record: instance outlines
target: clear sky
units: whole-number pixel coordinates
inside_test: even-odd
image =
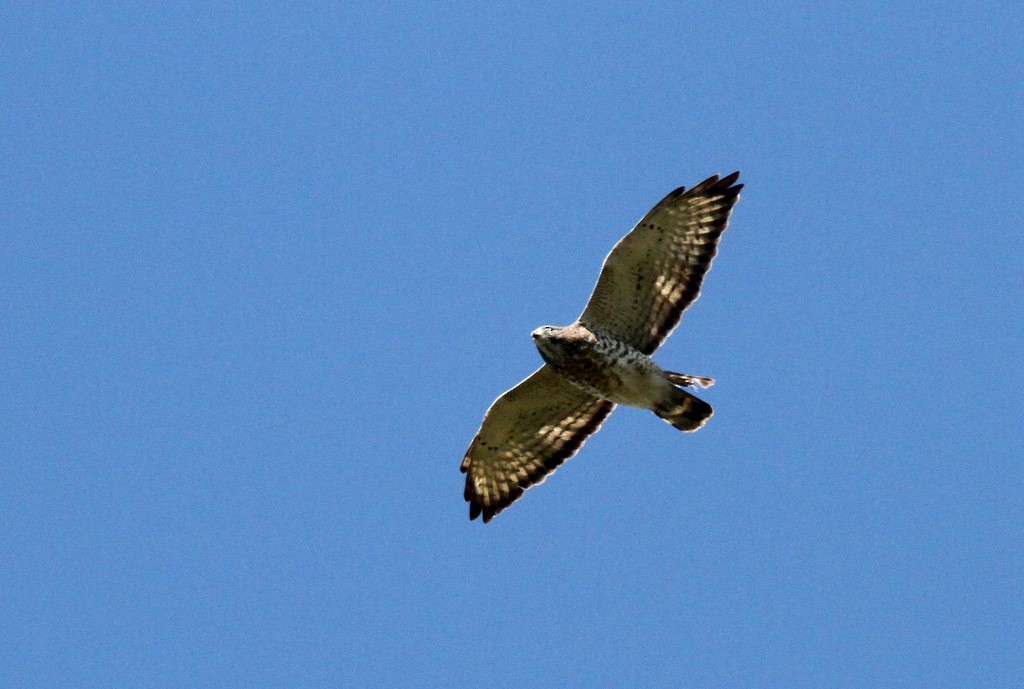
[[[0,19],[0,687],[1024,687],[1024,446],[1022,442],[1024,102],[1024,10],[1019,2],[824,3],[397,3],[4,3]],[[490,402],[540,364],[529,331],[577,318],[609,248],[668,190],[738,169],[746,186],[700,299],[655,359],[667,368],[717,378],[705,396],[717,413],[698,434],[681,434],[647,412],[620,408],[572,461],[488,525],[469,521],[458,465]]]

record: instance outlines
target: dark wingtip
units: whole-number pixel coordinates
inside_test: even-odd
[[[686,191],[686,186],[680,186],[672,191],[668,194],[660,201],[656,204],[655,208],[656,207],[670,203],[678,198],[683,195]]]
[[[737,184],[736,182],[741,174],[738,170],[723,178],[719,183],[723,190],[733,196],[737,196],[744,186],[742,183]]]
[[[469,503],[469,517],[470,521],[476,520],[477,518],[482,516],[482,521],[485,525],[501,510],[489,505],[484,505],[479,502],[474,495],[466,498]]]
[[[706,193],[720,193],[732,197],[737,197],[744,184],[735,184],[741,174],[738,170],[722,178],[717,175],[713,175],[691,189],[691,194],[698,195]]]
[[[703,192],[712,190],[719,191],[729,191],[738,190],[743,185],[733,186],[741,174],[738,170],[722,178],[717,174],[711,176],[694,187],[692,191],[698,191]]]
[[[722,178],[717,174],[712,175],[690,189],[688,194],[695,195],[705,193],[712,190],[719,191],[727,191],[731,193],[737,193],[743,188],[742,184],[732,186],[742,173],[738,170]],[[655,206],[655,208],[665,205],[674,201],[685,194],[687,190],[685,186],[680,186],[668,194],[660,201]]]
[[[741,174],[739,170],[738,170],[730,174],[720,180],[719,184],[726,187],[732,186],[734,184]]]

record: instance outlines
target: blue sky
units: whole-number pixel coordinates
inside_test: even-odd
[[[843,5],[800,2],[649,6],[552,3],[398,4],[7,4],[0,11],[0,239],[0,354],[4,380],[0,388],[0,684],[6,687],[400,686],[1019,687],[1024,679],[1024,445],[1021,430],[1024,60],[1020,3],[865,2]],[[737,169],[747,184],[701,298],[655,358],[666,368],[713,376],[715,417],[697,434],[681,434],[644,411],[619,409],[575,458],[490,524],[468,521],[458,465],[490,402],[540,363],[528,333],[540,324],[568,324],[581,312],[606,252],[654,202],[674,187]]]

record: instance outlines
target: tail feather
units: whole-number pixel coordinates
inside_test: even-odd
[[[702,427],[713,414],[713,409],[708,403],[681,389],[676,388],[670,399],[654,408],[655,414],[676,428],[688,432],[695,431]]]

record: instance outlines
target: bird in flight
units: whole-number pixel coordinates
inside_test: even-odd
[[[712,414],[712,406],[682,388],[709,387],[713,379],[663,370],[649,357],[677,326],[684,310],[697,298],[743,184],[736,184],[739,171],[722,178],[715,174],[689,190],[679,187],[659,202],[613,248],[605,260],[595,288],[579,320],[565,327],[542,326],[531,333],[544,363],[535,373],[499,397],[490,407],[460,466],[466,477],[464,494],[471,521],[481,515],[486,523],[575,454],[589,436],[595,433],[617,404],[647,409],[680,430],[691,432],[701,428]]]

